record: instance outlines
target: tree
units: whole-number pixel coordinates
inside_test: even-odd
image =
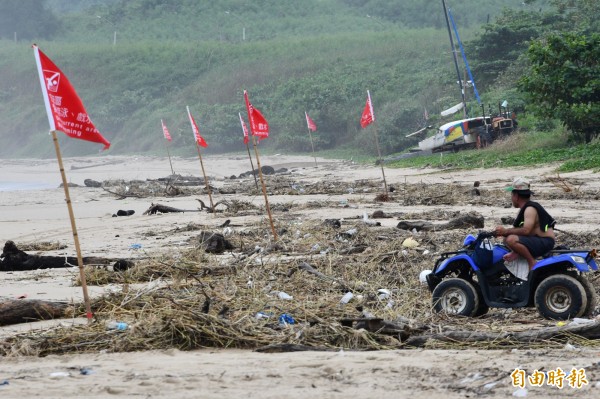
[[[598,61],[600,57],[600,34],[594,33],[590,35],[579,33],[568,32],[549,35],[545,40],[533,42],[528,51],[528,56],[531,63],[531,70],[519,81],[519,88],[523,90],[531,110],[541,117],[556,118],[572,131],[575,137],[589,142],[600,133],[600,66]]]

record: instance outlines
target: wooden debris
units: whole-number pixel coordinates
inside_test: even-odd
[[[547,340],[554,340],[567,341],[569,337],[576,336],[591,340],[600,339],[600,320],[595,320],[588,323],[572,323],[566,326],[558,327],[550,327],[538,329],[532,329],[520,332],[497,332],[497,333],[478,331],[450,331],[412,336],[404,342],[409,346],[420,347],[425,346],[428,342],[433,341],[469,343],[480,342],[489,342],[526,343],[539,342]]]
[[[475,212],[471,212],[457,217],[444,224],[435,224],[431,222],[421,221],[400,221],[396,227],[403,230],[432,231],[455,229],[472,228],[484,228],[484,220],[483,216]]]
[[[0,302],[0,326],[10,325],[34,321],[61,318],[66,317],[67,312],[70,307],[67,302],[54,302],[38,300],[12,300],[8,301]]]
[[[0,271],[6,272],[9,271],[18,271],[73,267],[78,265],[78,261],[76,257],[57,256],[49,256],[31,255],[19,249],[14,242],[9,240],[5,243],[2,254],[0,257]],[[84,264],[92,264],[107,265],[116,261],[120,265],[113,267],[113,270],[122,270],[131,266],[133,262],[125,260],[118,260],[106,258],[92,257],[83,257]]]
[[[185,210],[159,204],[156,204],[152,203],[150,207],[143,213],[144,215],[162,213],[177,213],[194,212],[198,212],[201,211],[197,209],[195,210]]]

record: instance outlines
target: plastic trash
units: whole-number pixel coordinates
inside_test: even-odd
[[[347,304],[354,296],[355,295],[351,292],[348,292],[341,298],[340,303],[343,304]]]
[[[350,237],[355,235],[356,233],[357,235],[358,230],[355,228],[351,229],[350,229],[344,232],[345,235],[350,236]]]
[[[406,248],[414,248],[418,247],[419,243],[413,238],[412,237],[408,237],[403,241],[402,246]]]
[[[513,392],[512,396],[517,397],[526,397],[527,395],[527,389],[519,387],[516,391]]]
[[[284,292],[278,292],[278,298],[284,300],[292,300],[293,298],[293,296],[291,296],[288,294]]]
[[[261,319],[267,319],[271,317],[272,315],[272,314],[260,311],[256,313],[255,318],[260,320]]]
[[[0,386],[7,385],[9,385],[9,381],[7,380],[3,380],[1,381],[0,382]]]
[[[279,319],[279,324],[282,325],[282,326],[295,324],[295,322],[294,318],[290,315],[286,313],[280,315],[278,321]]]
[[[381,300],[387,299],[390,297],[391,293],[389,290],[385,289],[379,289],[378,292],[378,298]]]
[[[81,375],[90,375],[95,373],[92,369],[86,368],[80,368],[80,370],[79,370]]]
[[[128,329],[128,324],[124,322],[113,321],[109,321],[106,325],[106,327],[108,330],[112,330],[123,331]]]
[[[428,275],[432,273],[432,270],[429,270],[428,269],[421,271],[421,273],[419,275],[419,280],[421,284],[427,284],[427,279],[426,281],[427,275]]]
[[[53,372],[48,375],[51,377],[69,377],[70,375],[70,373],[68,372]]]
[[[130,250],[131,249],[135,249],[133,250],[140,249],[142,248],[142,244],[136,243],[129,245]]]
[[[311,251],[318,251],[320,249],[320,245],[317,243],[318,244],[314,244],[311,249]]]
[[[576,318],[573,318],[569,324],[571,326],[583,325],[587,324],[594,323],[594,320],[582,318]]]

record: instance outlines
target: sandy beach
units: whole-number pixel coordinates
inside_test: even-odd
[[[513,395],[537,398],[560,397],[598,397],[600,393],[600,349],[570,345],[562,349],[508,350],[425,350],[302,352],[268,354],[242,350],[206,349],[186,352],[175,350],[111,353],[53,355],[41,358],[17,356],[0,358],[0,396],[4,398],[43,397],[47,398],[118,397],[228,398],[242,396],[261,398],[345,398],[352,394],[362,397],[464,398],[469,397],[501,398]],[[103,156],[86,158],[65,158],[64,163],[68,181],[77,185],[70,190],[83,256],[137,259],[166,251],[181,251],[189,246],[189,239],[194,233],[183,228],[192,222],[216,231],[228,218],[232,225],[269,224],[265,215],[252,214],[235,217],[197,212],[200,198],[207,202],[207,195],[170,197],[157,192],[152,198],[119,197],[101,188],[84,187],[84,179],[129,181],[163,178],[171,174],[168,158]],[[554,165],[533,168],[500,168],[463,171],[431,169],[385,169],[387,185],[398,188],[408,184],[453,185],[462,190],[479,180],[483,198],[490,193],[506,197],[495,206],[482,205],[482,198],[476,197],[466,203],[443,205],[445,211],[476,211],[485,217],[485,228],[494,228],[503,216],[516,216],[503,189],[517,176],[528,176],[539,199],[559,222],[560,229],[572,233],[595,234],[600,194],[600,176],[589,171],[557,175]],[[284,171],[294,195],[269,195],[270,204],[322,202],[339,206],[302,208],[294,212],[294,217],[305,220],[356,219],[377,209],[392,214],[430,210],[437,205],[403,205],[401,201],[375,202],[371,200],[384,184],[379,166],[357,164],[347,160],[315,160],[309,156],[268,155],[260,163]],[[40,242],[58,242],[67,246],[63,249],[44,251],[44,255],[74,256],[73,238],[57,160],[0,160],[0,242],[13,241],[18,245]],[[82,302],[81,287],[73,285],[79,269],[72,268],[0,273],[0,301],[20,298],[76,302]],[[215,202],[240,196],[235,194],[220,194],[241,184],[253,184],[252,177],[230,179],[251,169],[247,155],[234,156],[208,156],[203,159],[206,173],[217,192],[213,193]],[[510,373],[518,367],[531,373],[535,370],[552,370],[559,367],[564,370],[585,369],[588,383],[580,387],[528,386],[523,391],[512,385]],[[331,185],[368,180],[376,189],[332,194],[301,195],[305,187],[322,182]],[[40,330],[56,324],[85,323],[85,318],[72,320],[48,321],[0,327],[0,338]],[[176,158],[172,160],[175,174],[202,176],[198,158]],[[191,212],[143,215],[154,202]],[[110,285],[89,286],[90,295],[95,297],[122,287]],[[397,218],[380,219],[382,229],[394,228],[398,222]],[[264,207],[264,196],[257,194],[243,199]],[[135,214],[125,217],[112,217],[119,210],[134,210]],[[583,198],[564,196],[565,189],[574,193],[585,192]],[[267,188],[273,177],[265,176]],[[274,210],[276,220],[281,214]]]

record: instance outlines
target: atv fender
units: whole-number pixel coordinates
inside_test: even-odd
[[[475,264],[472,259],[472,258],[465,254],[460,254],[444,260],[435,271],[435,274],[438,275],[442,274],[445,269],[450,265],[455,262],[463,260],[467,262],[473,269],[475,271],[479,271],[479,269]]]
[[[587,253],[583,252],[575,252],[573,253],[559,254],[541,260],[537,262],[533,269],[533,270],[537,270],[544,267],[549,266],[554,266],[560,263],[568,263],[581,272],[589,272],[595,270],[599,270],[593,258],[590,263],[585,262]],[[584,260],[582,262],[576,262],[571,256],[576,256]]]

